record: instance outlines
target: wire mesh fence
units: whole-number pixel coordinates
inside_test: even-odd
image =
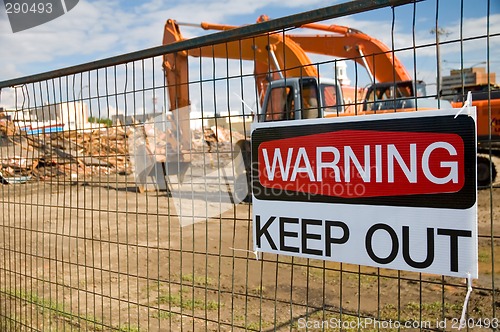
[[[190,27],[169,19],[165,27],[164,46],[44,74],[0,82],[0,103],[6,106],[0,119],[1,201],[3,212],[0,225],[0,331],[58,331],[333,330],[451,330],[459,328],[467,286],[464,279],[255,252],[253,245],[251,186],[248,171],[251,122],[291,120],[456,107],[458,111],[467,92],[474,89],[473,100],[480,99],[478,122],[478,180],[482,180],[478,196],[479,275],[466,308],[466,330],[498,328],[497,252],[498,184],[498,98],[494,72],[499,66],[494,56],[500,45],[500,14],[493,1],[482,2],[475,16],[469,13],[473,1],[386,1],[345,3],[275,20],[259,19],[260,23],[239,28],[206,24],[203,28],[226,31],[171,43]],[[378,27],[388,33],[380,42],[361,32],[366,13],[376,14]],[[325,100],[320,106],[306,106],[312,96],[306,94],[307,79],[326,84],[329,78],[334,83],[315,93]],[[271,81],[291,82],[299,78],[301,92],[290,98],[287,85],[265,99]]]

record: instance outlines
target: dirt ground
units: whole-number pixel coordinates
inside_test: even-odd
[[[207,219],[204,213],[210,207],[197,205],[199,200],[192,200],[192,218],[205,217],[204,221],[180,227],[180,215],[185,217],[188,212],[176,211],[174,199],[167,192],[152,192],[138,193],[132,176],[104,175],[77,181],[47,181],[1,186],[3,211],[0,236],[0,331],[97,331],[292,330],[302,330],[306,317],[311,321],[354,321],[358,317],[380,320],[426,321],[448,320],[446,330],[452,330],[451,321],[460,317],[467,288],[462,279],[380,269],[265,254],[257,260],[252,252],[251,219],[251,204],[242,203]],[[498,289],[500,282],[499,246],[496,238],[499,233],[500,187],[478,191],[479,213],[479,279],[475,281],[467,312],[473,318],[492,318],[500,303]],[[211,197],[211,207],[223,206],[217,197]]]

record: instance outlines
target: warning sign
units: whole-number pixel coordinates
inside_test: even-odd
[[[477,277],[477,214],[476,191],[476,133],[475,116],[465,115],[455,116],[457,110],[446,110],[281,122],[259,123],[252,126],[254,249],[258,251],[381,267],[462,277]]]

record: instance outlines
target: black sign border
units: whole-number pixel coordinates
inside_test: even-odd
[[[473,206],[476,202],[476,126],[473,118],[467,115],[460,115],[456,117],[452,115],[443,115],[415,117],[361,121],[324,123],[282,126],[258,128],[252,132],[252,169],[253,193],[256,199],[261,200],[291,201],[375,205],[438,208],[467,209]],[[425,194],[394,196],[346,198],[282,190],[277,194],[270,188],[263,187],[258,180],[258,147],[265,142],[301,136],[306,136],[330,132],[340,131],[341,130],[385,131],[398,132],[434,133],[456,134],[460,136],[464,142],[464,172],[465,180],[463,188],[459,192],[451,193]]]

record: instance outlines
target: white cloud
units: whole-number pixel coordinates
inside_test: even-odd
[[[37,27],[14,34],[10,30],[6,15],[0,16],[0,37],[0,45],[10,45],[0,48],[0,58],[5,63],[11,64],[10,68],[0,68],[0,80],[8,79],[20,75],[32,74],[50,69],[61,68],[61,60],[65,66],[160,45],[162,37],[164,23],[169,17],[180,21],[197,22],[205,21],[222,22],[231,16],[238,15],[251,14],[268,5],[278,5],[284,7],[296,7],[304,4],[299,1],[292,1],[285,3],[275,0],[264,2],[255,0],[249,1],[240,0],[173,2],[154,0],[139,4],[127,9],[121,1],[86,1],[82,0],[72,11],[52,21]],[[308,6],[322,4],[327,5],[328,1],[314,0]],[[191,29],[186,29],[188,37]],[[199,29],[198,34],[205,33]]]

